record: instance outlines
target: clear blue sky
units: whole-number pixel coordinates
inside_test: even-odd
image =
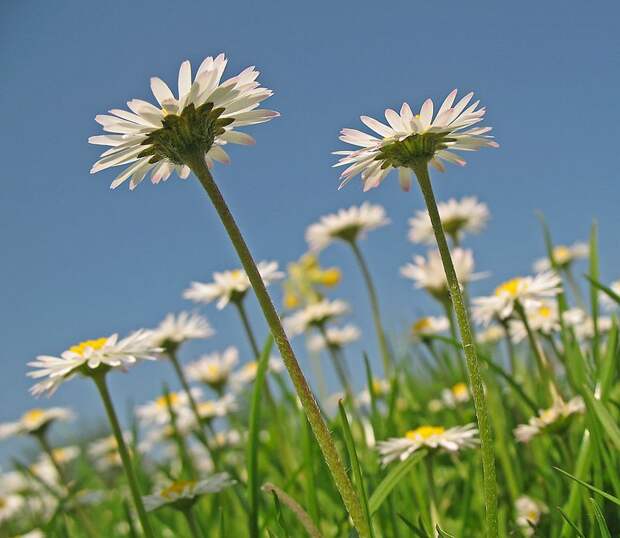
[[[78,340],[154,325],[165,313],[191,307],[180,295],[189,282],[238,264],[222,229],[197,182],[174,179],[156,187],[145,181],[135,192],[108,189],[113,173],[88,174],[99,148],[87,145],[87,137],[100,131],[93,117],[136,97],[150,99],[148,77],[156,75],[175,83],[179,63],[188,57],[196,65],[203,57],[224,51],[230,58],[230,75],[249,65],[260,66],[262,83],[276,91],[268,103],[283,117],[251,130],[259,142],[255,147],[232,149],[232,165],[216,167],[215,174],[257,258],[286,262],[304,252],[303,229],[320,215],[367,199],[385,205],[394,224],[371,235],[364,246],[377,279],[388,328],[396,332],[416,314],[429,310],[430,303],[398,275],[398,267],[421,250],[406,242],[407,218],[422,204],[419,192],[401,193],[394,178],[365,196],[357,181],[339,193],[331,151],[342,147],[336,136],[342,127],[359,127],[359,114],[380,116],[386,107],[397,107],[405,100],[418,107],[427,96],[442,99],[451,89],[474,90],[488,108],[487,123],[493,126],[501,148],[469,155],[467,168],[453,167],[433,179],[440,198],[474,194],[489,204],[494,218],[486,233],[468,242],[475,250],[478,268],[494,274],[475,288],[483,293],[499,280],[524,271],[544,251],[534,211],[543,210],[559,242],[586,238],[592,218],[600,221],[604,278],[620,278],[617,142],[620,71],[617,2],[579,3],[554,1],[520,3],[490,2],[436,4],[432,2],[260,2],[40,2],[8,0],[0,20],[2,195],[0,199],[2,368],[0,421],[14,418],[31,404],[25,363],[39,353],[56,354]],[[322,259],[342,266],[346,278],[338,293],[355,306],[354,321],[367,330],[366,347],[375,345],[360,277],[344,249],[332,246]],[[148,399],[158,391],[169,366],[147,364],[111,380],[117,401]],[[233,311],[204,310],[219,335],[192,351],[217,349],[236,343],[247,358],[248,350]],[[49,404],[77,406],[87,418],[102,415],[93,386],[76,379],[62,387]],[[265,327],[252,302],[252,320],[262,335]]]

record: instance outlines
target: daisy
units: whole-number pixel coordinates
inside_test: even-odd
[[[582,341],[594,338],[595,331],[594,322],[591,316],[590,316],[580,308],[573,308],[563,312],[563,319],[566,324],[573,328],[577,340]],[[600,335],[611,330],[613,323],[611,318],[606,316],[598,316],[598,329]]]
[[[491,324],[483,330],[477,333],[477,339],[479,343],[484,344],[494,344],[502,340],[505,336],[505,330],[502,326],[495,324]]]
[[[538,331],[546,335],[549,335],[554,332],[560,330],[560,325],[557,304],[553,302],[545,301],[540,305],[525,310],[528,323],[532,331]],[[527,332],[525,326],[521,320],[511,320],[510,325],[510,335],[514,342],[519,342],[527,338]]]
[[[336,213],[323,216],[320,221],[309,226],[306,231],[305,237],[312,251],[319,251],[326,247],[335,239],[353,242],[365,236],[367,232],[389,224],[389,220],[386,216],[384,207],[365,202],[360,206],[353,206],[347,209],[341,209]]]
[[[434,450],[443,450],[449,452],[456,452],[461,449],[475,447],[478,443],[478,431],[474,424],[468,424],[447,429],[441,426],[425,425],[409,431],[401,438],[391,438],[386,441],[378,443],[377,447],[381,456],[382,464],[386,465],[395,460],[404,461],[416,451],[423,448]]]
[[[518,425],[514,430],[514,434],[518,442],[527,443],[535,436],[547,431],[559,429],[566,425],[568,419],[571,415],[584,413],[585,407],[583,400],[579,395],[565,403],[560,397],[556,396],[553,405],[549,408],[544,410],[540,410],[537,416],[530,418],[527,424]]]
[[[147,510],[151,511],[167,506],[184,511],[189,509],[202,495],[209,493],[217,493],[228,487],[234,485],[235,481],[230,479],[228,473],[218,473],[205,479],[196,481],[190,480],[177,481],[172,483],[148,496],[143,497],[144,504]]]
[[[19,512],[24,505],[24,500],[21,496],[12,494],[6,495],[0,493],[0,523],[9,520]]]
[[[183,416],[191,412],[190,408],[189,395],[185,392],[169,392],[167,396],[163,395],[152,401],[137,407],[136,412],[137,417],[145,424],[167,424],[170,419],[168,407],[170,407],[179,420]],[[200,398],[201,393],[200,389],[192,387],[191,392],[192,396],[196,399]]]
[[[202,356],[199,360],[189,364],[185,367],[185,372],[189,380],[203,383],[218,391],[226,384],[234,367],[239,362],[239,353],[237,348],[230,346],[221,353],[217,352]]]
[[[124,371],[139,360],[155,360],[155,355],[163,350],[152,345],[150,332],[139,330],[120,340],[117,334],[93,340],[84,341],[71,347],[62,353],[60,357],[41,355],[27,365],[36,369],[26,374],[34,379],[47,378],[31,387],[31,393],[36,396],[44,393],[53,394],[63,382],[68,380],[79,374],[89,377],[97,372],[105,372],[111,369],[119,369]]]
[[[67,421],[72,420],[75,416],[73,412],[67,408],[55,407],[45,409],[38,408],[32,409],[23,414],[21,418],[15,422],[0,424],[0,439],[4,439],[8,437],[31,434],[36,435],[44,432],[54,421]]]
[[[325,330],[327,338],[327,344],[332,347],[341,348],[352,342],[357,341],[360,337],[360,330],[355,326],[351,324],[348,324],[342,327],[329,327]],[[322,334],[315,334],[308,340],[308,347],[311,351],[318,352],[325,348],[326,341]]]
[[[411,325],[411,334],[416,339],[421,339],[447,331],[450,327],[448,318],[444,317],[425,316],[418,319]]]
[[[323,268],[319,263],[317,256],[311,253],[305,253],[298,261],[288,264],[287,271],[287,280],[283,283],[284,293],[284,308],[291,309],[297,308],[304,304],[316,302],[323,299],[322,288],[331,288],[337,285],[341,280],[341,271],[336,267]]]
[[[488,324],[492,320],[498,318],[502,320],[509,318],[512,314],[517,300],[526,311],[543,305],[544,300],[554,296],[561,292],[561,278],[553,272],[549,271],[533,276],[517,277],[507,281],[496,288],[494,295],[486,297],[478,297],[473,300],[473,315],[478,323]]]
[[[618,303],[606,294],[600,294],[601,303],[605,306],[606,309],[611,310],[618,307]],[[615,293],[620,296],[620,280],[617,280],[611,283],[607,286]]]
[[[200,418],[206,421],[210,421],[214,418],[227,416],[232,411],[237,410],[237,405],[234,396],[231,394],[227,394],[221,398],[213,400],[205,400],[198,402],[197,407]]]
[[[560,268],[567,268],[574,260],[586,258],[589,256],[589,247],[587,243],[577,242],[570,246],[562,245],[555,246],[552,251],[553,258],[556,264]],[[552,269],[551,260],[547,257],[537,260],[533,265],[534,271],[540,273]]]
[[[118,444],[114,435],[110,435],[91,442],[87,449],[87,453],[93,462],[94,466],[100,471],[104,472],[112,468],[120,468],[123,464],[118,449]],[[130,433],[126,431],[123,434],[123,438],[126,444],[130,443],[132,437]]]
[[[349,311],[349,307],[347,303],[341,300],[337,300],[331,301],[326,298],[318,302],[310,304],[284,319],[284,326],[287,332],[293,336],[301,334],[311,327],[315,326],[319,326],[336,317],[340,316]]]
[[[441,394],[442,401],[447,407],[451,408],[455,408],[459,404],[465,403],[469,401],[470,397],[469,389],[466,383],[460,382],[448,389],[444,389]]]
[[[444,171],[443,161],[464,165],[465,161],[455,154],[453,150],[471,151],[486,147],[499,147],[488,134],[490,127],[472,127],[483,120],[485,108],[478,109],[479,100],[468,106],[474,93],[467,94],[454,105],[457,90],[453,90],[444,101],[433,118],[433,103],[430,98],[424,102],[418,114],[414,114],[407,103],[403,103],[399,113],[391,109],[384,111],[388,126],[368,116],[361,116],[360,120],[379,136],[371,135],[355,129],[343,129],[339,140],[358,147],[359,149],[333,152],[342,156],[336,166],[348,166],[341,175],[340,189],[356,175],[361,173],[364,191],[377,187],[392,169],[398,169],[400,184],[403,190],[410,190],[412,168],[420,162],[429,163],[440,171]]]
[[[453,199],[438,203],[438,209],[444,231],[458,243],[464,233],[478,233],[483,229],[489,218],[489,211],[487,205],[478,201],[476,197],[466,197],[459,200]],[[410,229],[409,234],[410,241],[417,243],[435,244],[435,238],[428,210],[417,211],[415,216],[409,220]]]
[[[372,387],[373,393],[375,397],[380,399],[387,395],[390,389],[390,384],[387,380],[379,378],[372,378]],[[371,395],[369,389],[365,387],[358,395],[356,399],[358,406],[363,407],[368,407],[371,403]]]
[[[91,168],[91,174],[116,166],[129,165],[112,181],[111,188],[116,188],[130,178],[129,187],[133,190],[150,171],[153,184],[165,181],[174,172],[183,179],[189,177],[190,169],[186,163],[187,156],[199,147],[209,168],[215,160],[226,164],[231,159],[223,148],[227,143],[254,144],[254,138],[236,130],[240,127],[261,123],[278,116],[277,112],[258,108],[261,102],[272,95],[272,91],[262,87],[256,80],[260,73],[250,66],[236,76],[220,82],[228,60],[221,54],[214,58],[209,56],[201,63],[193,78],[190,62],[186,60],[181,65],[178,78],[178,97],[176,97],[166,83],[157,77],[151,78],[151,90],[159,106],[135,98],[127,103],[129,110],[111,109],[108,115],[98,115],[95,119],[108,134],[90,137],[89,143],[110,147]]]
[[[169,313],[157,327],[151,332],[154,346],[166,349],[170,348],[175,349],[182,343],[188,340],[195,339],[205,339],[215,334],[215,332],[205,317],[194,313],[189,313],[184,311],[176,315]]]
[[[407,264],[401,268],[401,275],[414,281],[415,287],[424,289],[438,300],[444,302],[449,298],[449,290],[441,258],[439,251],[430,251],[426,258],[419,256],[413,256],[413,263]],[[471,250],[456,247],[451,253],[455,270],[460,284],[464,285],[472,281],[483,277],[485,274],[474,274],[474,261],[473,254]]]
[[[191,286],[183,293],[183,297],[192,301],[199,303],[209,303],[217,299],[217,308],[221,310],[230,302],[238,302],[242,300],[251,286],[248,276],[242,269],[236,269],[231,271],[215,272],[213,275],[214,282],[208,283],[192,282]],[[267,262],[263,261],[258,264],[258,269],[265,285],[267,286],[272,282],[280,279],[284,277],[284,273],[278,271],[278,266],[277,262]]]
[[[538,525],[543,514],[548,512],[547,506],[541,502],[524,495],[519,497],[515,502],[516,522],[526,536],[533,536],[535,531],[534,527]]]
[[[258,361],[251,361],[246,363],[238,370],[233,373],[230,378],[231,387],[234,392],[238,392],[245,386],[253,382],[256,377],[258,369]],[[273,357],[269,359],[268,372],[281,373],[284,369],[284,362],[279,358]]]

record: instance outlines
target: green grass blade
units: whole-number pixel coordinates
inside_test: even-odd
[[[363,480],[361,469],[349,423],[346,415],[346,411],[341,399],[338,403],[339,407],[340,417],[343,429],[344,437],[355,480],[354,479],[362,505],[369,529],[371,538],[374,538],[374,532],[372,524],[371,513],[369,509],[368,502]]]
[[[616,420],[601,401],[594,398],[590,391],[584,388],[583,393],[587,406],[596,416],[603,427],[603,431],[613,443],[616,447],[617,450],[620,450],[620,429],[617,424]]]
[[[620,506],[620,499],[600,489],[595,487],[576,477],[564,470],[560,468],[553,466],[553,468],[578,483],[596,493],[600,495],[610,501]]]
[[[598,318],[599,316],[599,310],[598,289],[591,284],[590,287],[591,313],[594,329],[594,333],[592,343],[593,354],[597,365],[599,364],[599,345],[600,339]],[[599,272],[598,239],[598,230],[596,222],[593,222],[590,237],[590,246],[589,269],[590,275],[593,279],[598,281],[600,279]]]
[[[419,527],[416,526],[410,521],[402,514],[398,512],[398,516],[403,522],[415,535],[420,537],[423,538],[429,538],[428,534],[423,530]]]
[[[565,521],[575,532],[578,537],[581,538],[586,538],[582,531],[578,528],[576,524],[571,520],[561,507],[557,507],[558,510]]]
[[[270,483],[265,483],[262,488],[265,492],[273,494],[280,502],[286,506],[293,512],[308,534],[312,538],[323,538],[315,523],[301,506],[296,501],[280,488]]]
[[[421,451],[414,454],[405,460],[395,465],[375,489],[370,497],[369,502],[370,513],[373,514],[379,509],[383,502],[393,489],[406,474],[426,455],[426,451]]]
[[[607,525],[603,514],[597,502],[592,498],[590,498],[593,508],[596,521],[597,521],[600,532],[600,536],[603,538],[612,538],[611,534]]]
[[[591,275],[583,275],[592,285],[594,287],[605,293],[609,297],[614,301],[620,305],[620,296],[611,289],[603,284]]]
[[[259,491],[258,468],[259,434],[260,410],[262,392],[265,380],[270,355],[273,344],[273,337],[271,333],[263,347],[259,360],[252,396],[250,411],[247,451],[248,478],[247,487],[250,507],[249,516],[249,534],[251,538],[259,538]]]

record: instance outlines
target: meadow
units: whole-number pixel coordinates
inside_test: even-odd
[[[168,314],[157,327],[142,327],[127,335],[94,335],[92,340],[67,343],[67,350],[44,350],[28,364],[33,396],[41,398],[19,417],[0,425],[0,438],[26,436],[32,439],[33,454],[16,454],[0,476],[0,537],[299,537],[472,537],[483,536],[608,537],[620,535],[620,376],[617,308],[620,303],[620,281],[602,283],[599,271],[598,229],[593,223],[588,241],[559,246],[542,215],[539,224],[548,255],[533,263],[531,274],[515,276],[484,295],[472,296],[468,285],[489,275],[478,271],[467,239],[486,230],[492,212],[479,192],[460,199],[436,200],[432,184],[464,164],[463,155],[479,159],[499,146],[483,123],[486,111],[472,94],[447,93],[447,97],[385,111],[385,120],[359,116],[363,127],[342,129],[335,165],[343,167],[340,188],[360,176],[364,192],[397,178],[403,191],[420,191],[427,209],[411,215],[408,238],[421,253],[395,271],[434,301],[435,310],[410,322],[406,334],[387,334],[383,322],[382,285],[372,276],[381,259],[367,259],[364,248],[376,229],[391,225],[389,208],[366,202],[320,217],[304,231],[309,251],[300,258],[256,263],[217,185],[217,167],[229,163],[228,146],[256,143],[242,128],[271,121],[279,114],[261,106],[273,93],[260,85],[253,66],[227,79],[225,55],[206,58],[194,73],[188,60],[179,69],[178,92],[156,76],[150,82],[154,102],[135,99],[96,118],[103,131],[88,141],[105,149],[90,173],[121,167],[110,188],[156,188],[161,181],[199,180],[241,261],[239,267],[213,274],[211,281],[186,283],[187,311]],[[76,432],[72,444],[52,447],[49,436],[60,421],[80,423],[79,410],[53,406],[53,394],[66,382],[91,384],[110,429],[93,439]],[[161,381],[161,395],[136,405],[131,421],[121,421],[107,385],[129,368],[148,369],[151,361],[169,362],[170,377]],[[320,254],[328,247],[354,259],[365,282],[352,305],[339,298],[340,268],[321,264]],[[223,308],[237,311],[241,341],[216,351],[208,344]],[[247,315],[246,302],[257,300],[271,332],[259,335]],[[355,323],[355,313],[369,309],[375,330],[362,333]],[[294,350],[303,349],[313,363],[312,388]],[[204,355],[186,354],[185,342],[204,341]],[[268,290],[281,286],[283,303],[274,305]],[[325,395],[328,377],[337,379],[339,392]],[[360,340],[367,352],[358,357],[347,348]],[[355,384],[351,371],[363,372],[364,385]],[[238,349],[248,343],[253,357],[242,357]]]

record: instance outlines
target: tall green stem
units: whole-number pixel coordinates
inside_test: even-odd
[[[188,526],[190,530],[191,538],[203,538],[203,534],[193,511],[191,507],[182,511],[182,512],[185,517]]]
[[[130,489],[144,533],[147,538],[155,538],[143,503],[136,476],[127,447],[125,443],[120,425],[108,390],[105,373],[99,373],[92,376],[101,396],[112,430],[116,440],[118,449],[128,481]]]
[[[188,158],[186,163],[198,178],[206,191],[224,226],[246,272],[251,283],[284,362],[329,469],[354,525],[362,538],[369,537],[369,531],[360,501],[346,471],[329,430],[322,416],[318,405],[301,369],[284,330],[280,319],[267,291],[254,260],[232,215],[204,160],[202,151]]]
[[[414,171],[417,177],[430,217],[447,280],[452,302],[456,315],[461,334],[461,338],[467,363],[480,436],[483,467],[484,494],[486,511],[485,518],[487,538],[498,537],[497,490],[493,438],[489,420],[488,409],[475,345],[472,335],[466,307],[441,222],[428,171],[427,163],[414,166]]]
[[[352,388],[349,380],[350,376],[346,370],[346,366],[343,362],[343,357],[338,353],[338,349],[334,345],[329,343],[328,336],[324,324],[319,324],[318,327],[331,360],[347,399],[352,407],[354,407],[354,402]]]
[[[379,304],[377,293],[367,264],[358,244],[355,240],[349,241],[352,249],[363,276],[369,297],[375,330],[376,331],[385,374],[387,375],[391,372],[393,363],[390,351],[382,324],[381,320]]]
[[[444,309],[445,314],[449,322],[451,338],[457,342],[458,342],[458,337],[454,317],[453,315],[451,302],[448,298],[447,300],[441,301]],[[467,378],[467,372],[463,357],[461,354],[459,349],[456,350],[458,368],[464,382]]]
[[[252,349],[253,354],[256,360],[260,355],[260,351],[246,312],[245,307],[243,303],[243,299],[239,299],[232,302],[237,310],[247,336],[249,342]]]

